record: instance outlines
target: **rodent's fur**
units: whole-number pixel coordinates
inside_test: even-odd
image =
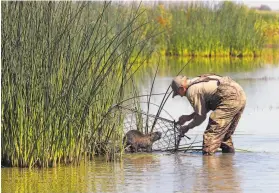
[[[152,132],[148,134],[145,135],[141,132],[137,130],[131,130],[127,132],[123,139],[123,144],[124,142],[125,150],[129,145],[131,153],[132,152],[136,152],[140,149],[144,149],[148,152],[151,152],[153,143],[158,140],[161,139],[162,133],[157,131],[158,132]]]

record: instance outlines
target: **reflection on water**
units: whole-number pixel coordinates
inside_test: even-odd
[[[204,156],[203,159],[203,165],[200,176],[201,181],[196,185],[199,186],[203,186],[205,190],[206,188],[208,192],[235,192],[233,193],[241,192],[239,174],[234,162],[233,156],[229,155],[223,155],[218,157],[212,156]]]
[[[230,73],[228,74],[246,73],[250,73],[258,69],[265,68],[267,64],[274,66],[279,66],[279,53],[275,58],[270,59],[266,58],[209,58],[192,58],[192,59],[185,57],[161,57],[159,62],[156,60],[150,62],[154,65],[146,64],[141,70],[138,74],[137,72],[138,78],[142,78],[143,82],[149,76],[154,76],[155,71],[156,69],[156,65],[159,63],[159,70],[158,75],[161,77],[170,77],[174,76],[183,68],[181,73],[186,75],[190,77],[198,75],[204,73],[212,73],[223,74]]]
[[[273,65],[265,64],[259,59],[255,61],[237,60],[199,60],[195,59],[181,72],[191,77],[202,73],[215,72],[222,75],[230,75],[241,84],[247,95],[247,106],[233,138],[236,149],[244,149],[254,151],[250,153],[238,152],[234,155],[226,155],[218,154],[211,157],[203,156],[198,153],[194,154],[184,153],[175,154],[161,153],[130,155],[126,155],[122,162],[108,163],[98,160],[87,163],[83,163],[79,166],[73,166],[44,169],[35,169],[1,168],[1,180],[2,192],[215,192],[279,192],[279,151],[278,147],[279,143],[278,115],[279,111],[279,61]],[[160,93],[165,92],[172,79],[185,63],[186,59],[168,59],[162,61],[155,83],[153,93]],[[167,101],[164,107],[176,120],[181,114],[192,113],[192,108],[185,98],[176,97]],[[153,77],[156,67],[149,65],[136,77],[142,93],[149,93]],[[207,124],[206,122],[188,133],[191,138],[202,142],[202,134]],[[163,96],[155,96],[151,98],[151,103],[160,104]],[[157,108],[153,108],[149,111],[153,114],[157,113]],[[170,118],[166,113],[161,115]]]
[[[175,154],[159,153],[147,154],[130,155],[126,156],[122,162],[113,163],[109,163],[98,161],[87,163],[77,167],[64,167],[40,170],[17,169],[1,168],[2,186],[2,192],[215,192],[229,192],[233,193],[242,192],[279,192],[279,186],[278,182],[279,176],[279,153],[270,154],[266,153],[238,153],[234,155],[226,154],[228,155],[217,154],[214,156],[203,156],[200,154],[187,154],[183,153]]]

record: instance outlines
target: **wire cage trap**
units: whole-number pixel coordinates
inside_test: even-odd
[[[158,116],[146,113],[135,108],[127,107],[119,105],[119,107],[125,115],[124,122],[124,132],[126,133],[131,130],[138,130],[145,134],[158,131],[162,133],[161,139],[153,143],[152,150],[155,151],[177,151],[183,149],[184,151],[186,147],[190,146],[187,144],[190,138],[186,136],[180,137],[178,131],[181,125],[176,124],[174,119],[172,120]]]

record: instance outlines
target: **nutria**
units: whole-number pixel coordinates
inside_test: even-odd
[[[137,130],[131,130],[127,132],[123,139],[123,141],[125,148],[130,147],[131,152],[136,152],[141,148],[146,149],[146,151],[151,152],[152,150],[152,144],[156,141],[160,139],[161,139],[162,133],[157,131],[158,132],[152,132],[148,134],[145,135],[141,132]]]

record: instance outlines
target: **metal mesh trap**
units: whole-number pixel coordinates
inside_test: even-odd
[[[125,114],[124,123],[124,131],[125,133],[131,130],[138,130],[145,134],[158,131],[162,133],[161,139],[153,143],[152,147],[153,151],[170,151],[181,150],[181,149],[185,150],[185,147],[190,146],[187,143],[190,138],[186,136],[181,138],[180,139],[178,130],[180,126],[176,124],[174,120],[170,120],[166,118],[145,113],[145,112],[137,110],[136,108],[132,108],[123,106],[117,106],[123,110],[121,111]]]

